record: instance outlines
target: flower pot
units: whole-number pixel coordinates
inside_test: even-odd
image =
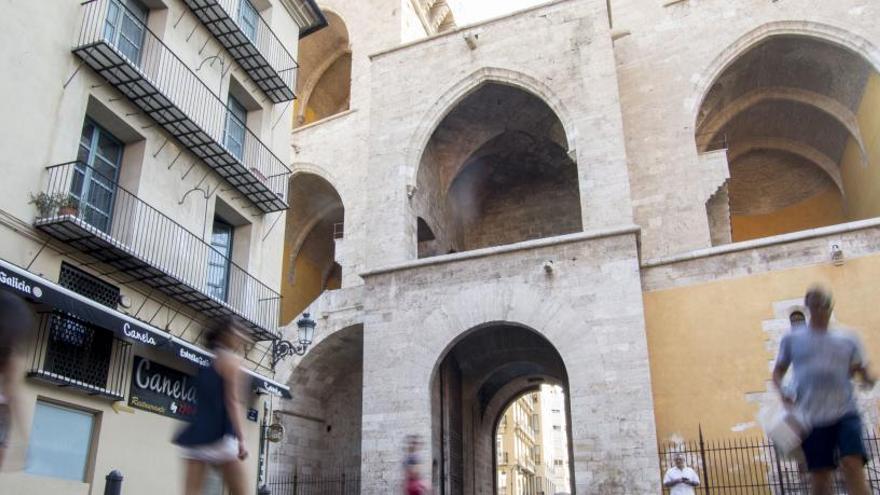
[[[66,207],[61,207],[58,209],[58,213],[60,216],[67,215],[74,216],[78,216],[78,208],[74,207],[68,207],[70,206]]]

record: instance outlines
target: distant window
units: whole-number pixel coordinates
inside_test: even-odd
[[[86,481],[86,469],[91,448],[94,423],[93,414],[37,400],[30,437],[25,471],[29,474],[78,481]]]
[[[555,425],[554,424],[553,429],[559,431],[561,430],[561,426],[559,425]]]
[[[110,0],[104,28],[104,39],[111,43],[126,57],[135,64],[139,64],[141,52],[143,47],[148,9],[137,0]]]
[[[211,241],[211,250],[208,257],[208,272],[207,283],[209,295],[221,301],[227,301],[229,285],[229,276],[231,265],[230,259],[232,253],[233,227],[219,218],[214,219]]]
[[[256,43],[256,37],[258,21],[258,13],[256,9],[249,0],[241,0],[239,7],[239,17],[238,22],[242,31],[250,41]]]
[[[226,120],[225,137],[224,141],[226,149],[237,159],[242,160],[244,152],[247,115],[247,109],[236,99],[231,95],[228,96],[228,108]]]

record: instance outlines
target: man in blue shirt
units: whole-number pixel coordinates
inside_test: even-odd
[[[817,495],[832,495],[833,470],[840,464],[848,490],[851,495],[865,495],[869,493],[863,466],[867,459],[866,451],[862,440],[862,428],[851,378],[859,374],[867,385],[873,386],[874,380],[868,370],[868,364],[861,341],[855,334],[828,328],[833,305],[830,293],[822,288],[810,288],[805,297],[805,304],[810,313],[809,325],[785,335],[782,340],[773,374],[773,380],[782,397],[783,402],[790,406],[809,432],[803,441],[802,447],[811,476],[812,494]],[[793,390],[782,386],[782,380],[789,366],[793,367],[795,386]]]

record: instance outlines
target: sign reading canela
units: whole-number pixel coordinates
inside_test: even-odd
[[[167,367],[138,356],[134,356],[134,366],[129,397],[129,405],[136,408],[179,419],[187,420],[195,414],[197,400],[194,377],[185,373]]]

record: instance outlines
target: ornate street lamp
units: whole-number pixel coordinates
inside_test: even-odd
[[[304,355],[310,345],[312,344],[316,323],[311,317],[309,313],[304,313],[302,317],[296,323],[298,330],[297,342],[293,342],[278,339],[273,341],[272,356],[272,363],[273,369],[280,360],[292,355]]]

